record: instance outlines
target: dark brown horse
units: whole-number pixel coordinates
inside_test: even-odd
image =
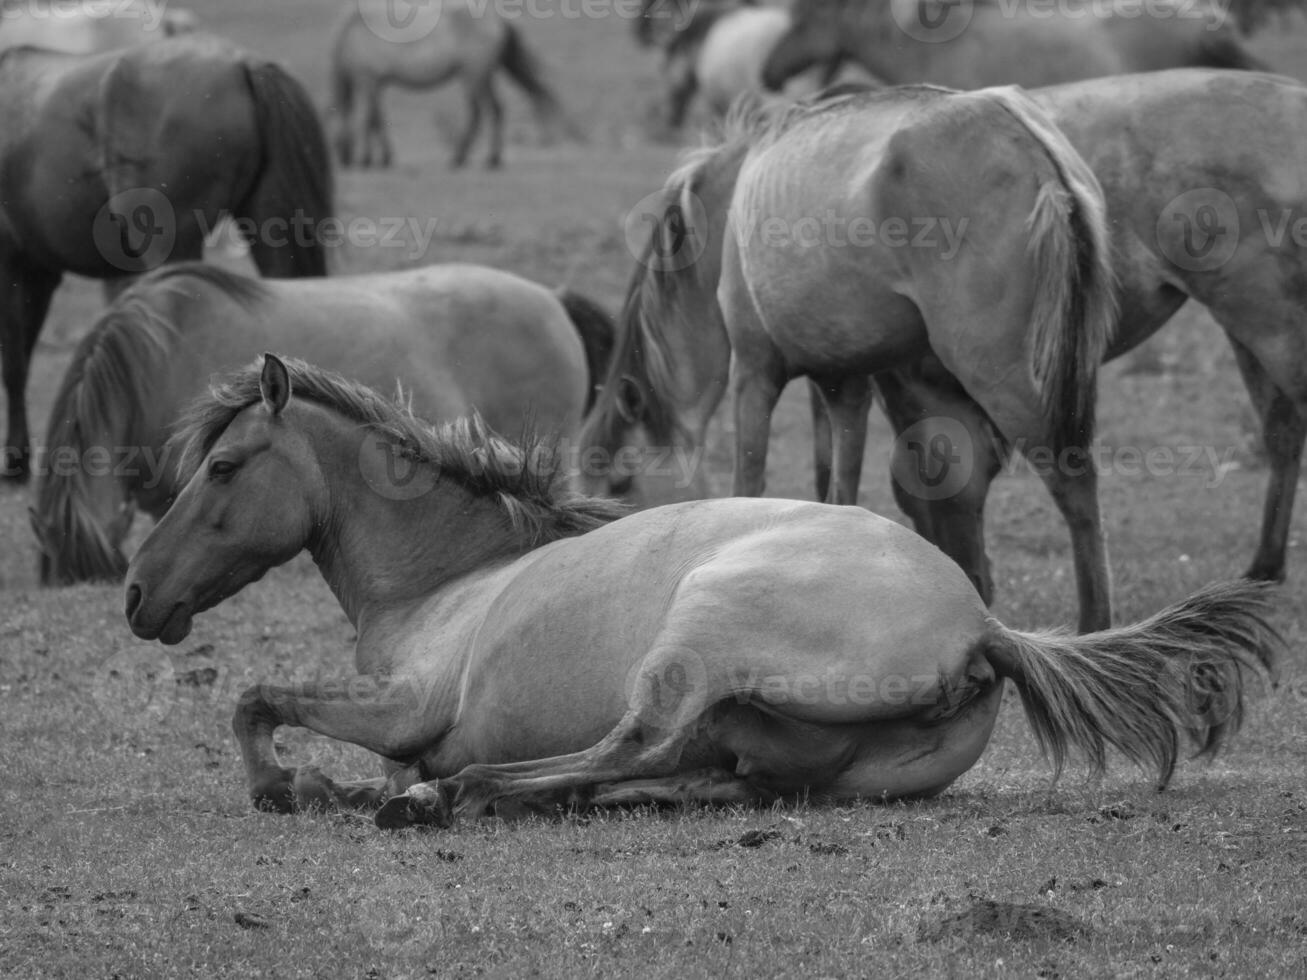
[[[300,84],[277,65],[209,36],[192,35],[99,55],[79,56],[29,48],[15,48],[0,55],[0,343],[8,405],[8,427],[1,473],[9,479],[27,479],[30,451],[25,392],[29,361],[55,289],[66,271],[112,282],[170,261],[201,258],[206,234],[224,213],[252,221],[251,257],[265,276],[325,275],[325,251],[315,236],[319,221],[331,215],[332,183],[325,140],[313,103]]]

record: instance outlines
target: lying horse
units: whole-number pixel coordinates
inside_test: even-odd
[[[376,807],[380,826],[438,823],[500,807],[676,801],[747,802],[806,794],[817,800],[916,798],[937,795],[974,764],[988,743],[1007,679],[1014,681],[1035,734],[1058,768],[1073,747],[1101,770],[1110,747],[1169,780],[1183,733],[1210,752],[1240,723],[1244,669],[1271,664],[1276,643],[1264,619],[1267,586],[1248,582],[1212,586],[1136,625],[1085,636],[1014,631],[994,620],[960,568],[913,532],[861,509],[782,500],[722,499],[657,508],[617,520],[617,505],[567,492],[550,454],[497,441],[476,419],[434,430],[365,389],[318,369],[265,354],[262,367],[244,371],[196,405],[183,427],[185,489],[136,554],[128,571],[125,610],[136,635],[176,645],[190,633],[194,617],[308,548],[357,631],[357,679],[338,683],[251,687],[233,719],[254,804],[283,811],[319,805]],[[387,779],[337,785],[315,770],[283,768],[272,737],[283,723],[362,745],[400,768]],[[420,467],[427,493],[399,501],[371,486],[356,461],[374,439]]]
[[[196,34],[88,57],[18,47],[0,54],[0,336],[9,425],[0,465],[0,476],[20,480],[29,477],[29,437],[25,395],[30,359],[54,292],[65,271],[111,282],[110,294],[128,277],[166,262],[201,258],[206,234],[225,212],[246,220],[256,232],[249,240],[251,258],[263,274],[273,276],[325,275],[327,254],[315,236],[320,222],[332,214],[332,181],[324,136],[311,99],[297,81],[278,66],[214,38]],[[305,226],[312,235],[287,235],[287,227]]]
[[[514,275],[481,266],[455,264],[319,280],[258,280],[197,263],[169,266],[139,281],[119,298],[81,340],[55,399],[32,517],[41,550],[40,579],[46,585],[120,578],[127,562],[120,548],[138,506],[158,518],[180,489],[174,462],[164,451],[169,426],[212,375],[248,363],[266,345],[312,353],[320,361],[371,385],[389,389],[398,381],[415,408],[436,419],[450,419],[476,409],[504,431],[517,432],[529,423],[567,435],[576,430],[593,394],[593,380],[602,377],[612,332],[608,317],[592,303],[571,291],[554,292]]]
[[[1185,67],[1267,70],[1243,48],[1223,6],[1201,0],[1151,0],[1146,11],[1137,6],[1115,10],[1108,5],[1088,5],[1063,13],[1051,8],[993,0],[795,0],[791,7],[792,27],[774,46],[761,72],[764,85],[778,90],[788,79],[814,65],[847,57],[887,84],[931,83],[962,89],[1011,84],[1034,87],[1095,77]]]

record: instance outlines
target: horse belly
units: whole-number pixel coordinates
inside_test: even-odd
[[[730,211],[736,262],[724,261],[722,297],[732,292],[731,276],[740,278],[759,322],[794,373],[834,370],[853,372],[876,370],[915,357],[926,349],[919,309],[904,293],[910,273],[907,253],[915,249],[921,229],[893,211],[877,192],[884,163],[884,138],[851,125],[833,135],[802,133],[757,154],[742,169]],[[723,310],[730,310],[730,299],[723,299]]]

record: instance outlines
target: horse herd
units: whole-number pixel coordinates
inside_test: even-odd
[[[1115,23],[1046,40],[1059,57],[1021,59],[928,39],[915,55],[886,60],[879,2],[801,0],[751,78],[772,86],[800,70],[854,60],[898,87],[838,86],[799,103],[738,102],[715,144],[690,152],[668,181],[616,320],[587,298],[470,264],[328,278],[321,242],[293,232],[331,217],[330,141],[343,160],[390,161],[377,94],[389,79],[434,85],[457,50],[469,96],[499,122],[493,68],[504,65],[550,118],[565,119],[516,38],[449,0],[439,30],[486,43],[356,41],[357,8],[343,20],[334,51],[371,66],[337,85],[336,139],[328,141],[308,94],[275,63],[198,33],[90,58],[24,48],[0,56],[3,323],[0,328],[9,411],[5,474],[22,478],[31,466],[22,388],[42,318],[63,270],[105,279],[112,302],[79,344],[55,400],[33,515],[45,585],[126,576],[126,617],[138,637],[180,643],[200,613],[307,549],[357,629],[357,685],[255,686],[234,719],[255,804],[285,810],[321,805],[369,808],[386,828],[560,804],[933,796],[973,765],[990,738],[1005,678],[1013,679],[1035,732],[1058,766],[1073,748],[1101,769],[1111,748],[1169,779],[1183,734],[1211,751],[1239,724],[1245,673],[1273,662],[1267,580],[1281,579],[1307,420],[1304,246],[1267,232],[1265,215],[1297,215],[1307,203],[1307,87],[1255,69],[1232,36],[1145,17],[1144,38]],[[1246,580],[1213,585],[1136,625],[1115,629],[1091,448],[1098,366],[1149,338],[1191,297],[1225,329],[1264,427],[1272,471],[1257,552]],[[994,591],[982,534],[985,494],[1011,451],[1052,456],[1044,479],[1071,532],[1083,635],[1016,632],[986,613]],[[899,433],[967,432],[975,453],[968,480],[948,495],[913,492],[914,459],[896,461],[895,495],[918,534],[857,508],[763,500],[769,418],[785,383],[802,375],[812,384],[818,499],[855,504],[873,390]],[[703,480],[672,489],[647,472],[574,475],[546,442],[509,440],[526,418],[613,458],[625,447],[702,449],[709,422],[729,391],[736,425],[733,497],[705,501]],[[279,764],[271,737],[278,724],[297,724],[368,747],[388,761],[386,777],[349,785]],[[204,229],[224,211],[285,233],[249,235],[261,281],[201,263]],[[984,87],[1015,62],[1088,79],[1039,88]],[[138,506],[159,520],[130,563],[121,547]],[[694,42],[668,42],[669,65],[734,12],[714,9]],[[345,121],[346,93],[365,94],[363,127]],[[817,218],[839,225],[841,240],[798,234]],[[986,30],[991,7],[979,2],[961,39]],[[453,161],[467,159],[478,111]],[[1030,24],[1011,34],[1043,51]],[[631,515],[606,495],[646,505]]]

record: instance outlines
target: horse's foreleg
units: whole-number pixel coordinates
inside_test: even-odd
[[[831,420],[821,388],[815,381],[809,380],[810,405],[813,423],[813,457],[816,500],[823,502],[828,501],[831,483],[833,444],[833,437]]]
[[[0,478],[23,482],[30,476],[31,452],[25,397],[31,357],[60,275],[6,263],[0,266],[0,356],[3,360],[3,380],[7,398],[8,432],[0,465]]]
[[[486,83],[483,99],[489,113],[490,133],[490,146],[485,166],[489,169],[496,169],[502,166],[503,140],[503,109],[493,85],[493,78],[489,78]]]
[[[734,354],[731,361],[731,385],[734,397],[735,449],[734,473],[732,495],[737,496],[762,496],[765,489],[766,464],[772,412],[780,396],[784,380],[779,371],[758,368],[741,362]]]
[[[870,376],[864,374],[853,374],[819,381],[825,396],[834,443],[834,492],[829,499],[832,504],[856,505],[865,447],[868,413],[871,407],[872,391]]]
[[[1271,469],[1265,500],[1258,548],[1245,577],[1264,580],[1284,580],[1287,543],[1307,429],[1307,420],[1292,398],[1276,385],[1250,350],[1231,338],[1238,366],[1262,424],[1263,438]]]
[[[374,80],[369,80],[361,93],[364,109],[360,117],[362,126],[362,153],[361,166],[367,168],[374,165],[384,169],[391,167],[393,152],[383,106],[381,85]]]
[[[290,686],[256,685],[242,695],[232,723],[242,753],[250,796],[258,808],[287,812],[313,805],[332,805],[353,808],[379,805],[389,793],[401,792],[418,779],[415,767],[401,768],[385,781],[337,785],[313,769],[293,770],[280,765],[272,735],[281,724],[303,727],[327,736],[356,744],[394,761],[413,759],[442,734],[441,714],[427,710],[421,686],[397,679],[384,683],[369,677],[356,677],[346,681],[302,684]]]

